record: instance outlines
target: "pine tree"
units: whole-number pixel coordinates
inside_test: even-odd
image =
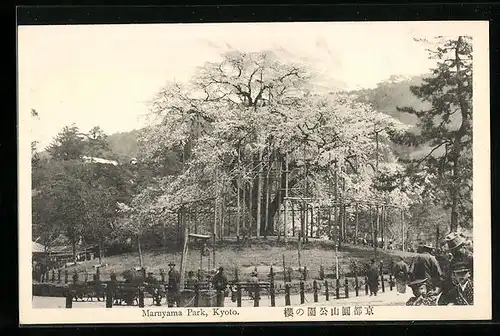
[[[437,42],[433,50],[429,50],[430,57],[437,60],[437,67],[433,69],[430,76],[424,78],[422,85],[411,87],[412,93],[423,101],[430,103],[430,108],[419,110],[409,107],[398,108],[398,110],[415,115],[418,119],[419,132],[409,132],[395,140],[410,146],[422,146],[428,149],[427,153],[422,159],[414,160],[413,169],[426,168],[429,174],[433,176],[432,182],[434,191],[440,195],[437,199],[447,209],[451,211],[451,220],[450,227],[451,231],[456,231],[459,226],[467,226],[471,219],[472,205],[471,195],[472,191],[472,81],[473,75],[472,62],[473,54],[471,37],[460,36],[455,39],[436,38]]]

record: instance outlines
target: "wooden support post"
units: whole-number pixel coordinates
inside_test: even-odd
[[[189,228],[187,224],[188,223],[185,223],[184,232],[184,240],[183,251],[181,256],[180,273],[180,289],[184,289],[185,269],[185,264],[187,257],[188,250],[189,232]],[[215,234],[214,236],[214,246],[215,244]]]
[[[382,264],[380,267],[380,278],[382,290],[382,292],[385,292],[384,276],[383,273]]]
[[[64,283],[67,284],[68,282],[68,276],[69,278],[68,270],[65,270],[64,273]]]
[[[324,283],[325,289],[325,297],[326,301],[329,301],[329,284],[327,280],[326,279]]]
[[[270,269],[270,293],[271,307],[275,307],[275,292],[274,277],[274,273],[273,266],[271,266]]]
[[[257,196],[257,205],[256,226],[256,237],[260,237],[261,226],[261,222],[262,216],[261,217],[262,201],[262,196],[261,198],[263,179],[263,161],[262,163],[263,154],[262,150],[259,150],[259,163],[258,161],[259,169],[258,177]]]
[[[359,218],[359,214],[358,203],[356,203],[355,208],[355,242],[353,243],[358,244],[358,236]]]
[[[285,306],[289,306],[291,305],[290,300],[290,285],[287,281],[287,283],[285,283]]]
[[[331,206],[328,206],[328,234],[329,240],[331,240],[333,239],[332,230],[332,219]]]
[[[356,296],[359,296],[359,283],[357,275],[355,277],[355,292]]]
[[[294,238],[296,230],[295,223],[295,204],[292,200],[291,204],[292,220],[292,235]]]
[[[304,285],[304,281],[301,280],[300,283],[300,303],[303,304],[304,304],[305,300],[305,294]]]
[[[58,269],[58,273],[57,271],[58,274],[58,278],[57,282],[60,283],[61,283],[61,269]]]
[[[315,279],[313,282],[313,294],[314,302],[318,302],[318,289],[317,282]]]
[[[242,294],[241,285],[239,281],[238,271],[237,267],[235,270],[235,274],[236,290],[237,307],[241,307],[242,303]]]
[[[369,292],[368,285],[368,279],[365,275],[365,295],[368,295],[368,290]]]
[[[340,297],[340,281],[338,277],[336,280],[336,299],[339,299]]]
[[[344,285],[345,287],[345,297],[348,298],[349,298],[349,290],[348,283],[348,279],[346,276]]]
[[[196,282],[195,285],[194,289],[195,293],[194,300],[194,307],[199,307],[200,292],[200,288],[199,282]]]
[[[390,291],[394,290],[393,289],[393,280],[392,275],[393,274],[389,273],[389,281]]]

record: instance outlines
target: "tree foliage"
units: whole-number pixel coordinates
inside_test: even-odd
[[[182,174],[154,179],[158,196],[144,206],[143,214],[149,216],[152,211],[158,214],[178,209],[190,202],[213,204],[215,197],[226,196],[233,207],[238,193],[246,196],[244,206],[250,215],[250,225],[258,221],[265,222],[265,211],[258,214],[257,203],[265,201],[264,188],[259,188],[257,180],[270,173],[274,182],[269,203],[262,206],[268,208],[269,222],[273,223],[276,214],[284,199],[285,177],[284,172],[288,163],[288,188],[305,188],[305,180],[311,187],[301,196],[310,197],[326,197],[329,192],[328,176],[335,161],[341,168],[340,176],[345,180],[344,197],[368,199],[375,196],[372,186],[375,175],[374,159],[376,150],[374,132],[378,133],[381,140],[379,144],[380,170],[393,174],[400,169],[388,143],[389,132],[398,133],[405,127],[393,118],[377,112],[366,104],[356,101],[348,94],[319,95],[314,93],[310,71],[302,65],[283,63],[270,52],[250,53],[231,52],[224,54],[221,62],[204,64],[188,84],[170,83],[157,94],[152,105],[153,123],[144,134],[142,160],[160,164],[166,152],[180,149],[183,161]],[[261,233],[272,233],[275,229],[272,225],[261,229]]]
[[[455,39],[438,38],[433,49],[429,51],[431,57],[437,60],[437,67],[431,71],[433,75],[423,78],[423,84],[411,87],[412,93],[421,100],[430,103],[430,108],[418,110],[411,107],[402,107],[400,111],[415,115],[418,119],[418,132],[408,132],[402,136],[394,136],[395,140],[409,146],[420,146],[425,145],[430,148],[422,158],[413,161],[412,171],[416,171],[425,165],[425,170],[431,177],[431,182],[428,186],[437,197],[438,202],[451,211],[451,218],[450,229],[455,232],[459,226],[470,226],[472,206],[472,84],[473,73],[472,64],[473,54],[471,37],[461,36]]]

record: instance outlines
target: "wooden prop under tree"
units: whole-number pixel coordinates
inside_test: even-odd
[[[202,269],[203,254],[208,242],[212,237],[210,235],[206,235],[189,233],[189,229],[187,227],[186,232],[182,254],[181,258],[180,273],[180,288],[184,288],[184,284],[185,276],[184,277],[185,269],[185,264],[188,256],[189,248],[189,244],[191,240],[196,240],[201,241],[200,258],[200,269]],[[214,249],[214,266],[215,264],[215,247]]]

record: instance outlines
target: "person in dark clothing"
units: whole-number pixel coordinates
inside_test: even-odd
[[[446,266],[445,278],[443,282],[443,292],[448,292],[454,290],[455,286],[454,282],[453,271],[457,264],[461,264],[466,263],[469,270],[471,281],[473,280],[473,255],[467,248],[465,240],[457,233],[453,232],[446,236],[445,239],[448,248],[447,252],[449,253],[450,257],[448,262],[443,264],[447,265]]]
[[[176,264],[171,262],[168,266],[170,267],[170,271],[168,273],[169,278],[168,281],[168,290],[167,295],[168,307],[174,307],[174,304],[178,306],[180,301],[180,274],[175,268]]]
[[[223,267],[219,267],[219,268],[216,273],[213,277],[211,281],[214,288],[217,292],[217,306],[219,307],[224,307],[225,292],[228,282],[226,277],[223,271],[224,271]]]
[[[196,286],[199,282],[198,280],[195,276],[193,271],[190,271],[189,270],[187,280],[186,278],[185,288],[194,290]]]
[[[473,285],[473,281],[471,275],[469,263],[465,261],[453,263],[451,271],[452,273],[452,280],[453,286],[448,290],[442,294],[438,302],[438,305],[474,305]]]
[[[431,295],[438,295],[441,291],[442,281],[444,280],[444,276],[440,266],[436,258],[431,253],[433,247],[427,244],[419,247],[420,253],[413,260],[409,271],[410,277],[410,281],[414,281],[420,279],[427,279],[428,283],[429,293]]]
[[[445,238],[448,247],[448,251],[453,255],[450,262],[451,266],[456,263],[467,263],[469,268],[472,276],[473,270],[473,255],[468,249],[466,245],[466,241],[459,235],[455,233],[451,233]]]
[[[396,283],[397,294],[402,294],[406,293],[406,286],[408,279],[409,268],[408,266],[405,262],[403,257],[400,257],[400,260],[395,264],[393,270]]]
[[[374,258],[371,259],[371,264],[368,266],[366,274],[369,289],[370,293],[370,296],[375,295],[373,296],[377,296],[378,291],[379,281],[378,277],[379,271],[376,263]]]

